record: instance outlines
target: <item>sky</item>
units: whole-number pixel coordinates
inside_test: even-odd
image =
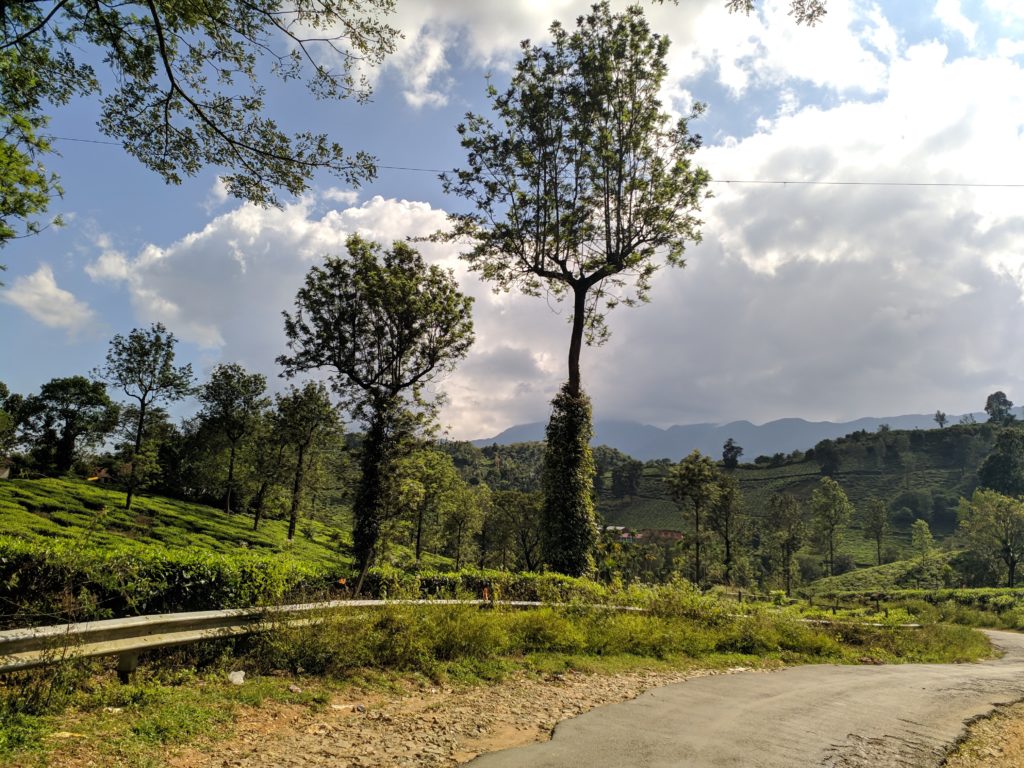
[[[653,29],[671,37],[670,74],[662,93],[665,109],[684,114],[695,100],[707,104],[707,113],[690,127],[705,139],[697,160],[715,179],[702,212],[702,242],[688,246],[686,268],[658,271],[648,305],[617,308],[609,315],[610,341],[583,351],[582,374],[597,417],[662,425],[746,419],[758,424],[785,416],[832,421],[910,413],[979,411],[993,390],[1023,402],[1024,235],[1024,4],[1013,0],[829,1],[827,17],[813,29],[793,24],[786,0],[763,0],[753,16],[728,15],[721,0],[644,5]],[[1,249],[0,380],[26,395],[51,378],[85,373],[102,363],[110,337],[160,320],[179,337],[178,357],[204,376],[218,363],[233,362],[266,374],[274,390],[284,386],[274,359],[286,350],[282,321],[308,268],[342,249],[351,232],[386,243],[443,229],[448,212],[466,211],[466,202],[443,193],[436,172],[465,162],[455,127],[467,111],[487,114],[486,78],[505,84],[523,38],[543,42],[552,20],[571,26],[588,3],[566,0],[399,0],[390,23],[404,32],[396,53],[372,73],[375,94],[369,104],[312,102],[295,88],[271,87],[268,111],[290,129],[326,130],[347,149],[371,151],[381,165],[378,178],[354,190],[325,175],[301,199],[286,199],[282,209],[260,209],[226,197],[214,167],[178,186],[168,186],[98,133],[96,102],[78,101],[54,113],[51,127],[60,156],[50,160],[66,191],[51,207],[66,223]],[[454,439],[486,438],[514,424],[546,420],[551,398],[566,375],[569,309],[541,298],[494,292],[459,260],[457,245],[421,244],[426,259],[452,269],[463,290],[475,297],[476,345],[441,387],[449,398],[440,421]]]

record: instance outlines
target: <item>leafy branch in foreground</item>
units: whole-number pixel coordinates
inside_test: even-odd
[[[52,110],[65,105],[75,96],[101,95],[99,129],[122,143],[126,151],[171,184],[210,165],[229,169],[223,179],[230,194],[260,205],[277,204],[276,189],[301,194],[316,171],[326,169],[351,184],[374,177],[374,160],[362,151],[351,155],[322,132],[286,133],[266,112],[265,70],[286,82],[302,79],[314,99],[368,99],[371,88],[364,71],[393,51],[398,32],[381,19],[394,10],[394,0],[53,0],[0,3],[0,244],[16,235],[19,227],[33,231],[32,218],[46,210],[50,199],[61,191],[56,179],[39,160],[54,150],[45,134]],[[92,63],[101,59],[108,72],[97,72]]]

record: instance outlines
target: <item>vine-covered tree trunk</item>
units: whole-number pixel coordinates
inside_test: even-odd
[[[573,576],[589,574],[594,567],[593,552],[597,539],[592,491],[595,468],[589,443],[592,433],[590,400],[584,393],[573,394],[571,383],[567,383],[553,401],[553,410],[548,426],[543,474],[544,500],[542,524],[542,545],[545,563],[554,571]]]
[[[389,417],[387,411],[379,410],[374,413],[364,440],[360,459],[361,475],[353,504],[354,526],[354,552],[360,572],[356,593],[360,591],[367,571],[372,564],[381,533],[381,511],[382,481],[388,470],[388,460],[390,456]]]

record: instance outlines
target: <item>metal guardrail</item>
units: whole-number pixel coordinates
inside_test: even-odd
[[[118,655],[118,672],[123,681],[137,668],[139,653],[153,649],[264,631],[283,623],[292,626],[312,623],[316,614],[338,609],[398,605],[422,605],[439,606],[464,605],[532,608],[552,604],[526,601],[452,600],[339,600],[335,601],[255,608],[215,610],[170,614],[148,615],[106,620],[0,631],[0,674],[43,666],[72,658],[82,658]],[[641,610],[628,606],[605,606],[616,610]]]
[[[533,608],[560,604],[529,601],[457,600],[420,600],[344,600],[265,607],[215,610],[140,616],[0,631],[0,674],[39,667],[71,659],[117,655],[118,659],[117,673],[124,682],[137,667],[139,654],[148,650],[265,631],[280,625],[299,626],[314,622],[318,614],[338,609],[379,607],[390,605],[459,606]],[[921,628],[918,624],[891,625],[872,623],[802,618],[802,622],[820,625],[845,624],[865,624],[876,627]],[[595,605],[591,607],[617,611],[645,611],[635,606]]]

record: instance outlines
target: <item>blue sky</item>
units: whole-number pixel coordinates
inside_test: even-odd
[[[614,310],[609,343],[583,352],[583,375],[598,417],[635,420],[660,425],[745,418],[757,423],[789,415],[822,420],[940,410],[956,413],[978,410],[996,388],[1023,402],[1024,353],[1017,342],[1024,314],[1024,187],[717,184],[704,212],[704,242],[690,249],[687,269],[659,272],[649,306]],[[793,25],[784,0],[766,0],[752,18],[726,15],[721,0],[682,0],[679,5],[645,5],[654,28],[673,39],[665,106],[683,112],[694,99],[708,103],[708,114],[692,127],[706,138],[699,160],[717,180],[905,182],[1024,184],[1024,7],[1013,0],[829,1],[829,16],[813,30]],[[306,269],[356,231],[383,241],[430,233],[464,204],[443,194],[434,173],[381,169],[379,179],[355,191],[320,177],[309,194],[279,210],[261,210],[223,197],[214,167],[178,187],[169,187],[113,145],[57,141],[61,156],[51,161],[67,192],[53,207],[68,224],[8,245],[0,254],[8,268],[0,294],[0,380],[27,394],[52,377],[86,372],[101,362],[110,336],[160,319],[181,338],[180,355],[203,374],[215,363],[237,361],[277,382],[274,358],[284,350],[280,312],[289,308]],[[571,25],[586,2],[400,0],[392,23],[405,33],[398,52],[376,71],[373,103],[318,104],[293,87],[272,86],[269,109],[285,126],[328,131],[348,149],[372,151],[382,165],[450,169],[463,158],[454,128],[466,110],[485,111],[485,74],[503,82],[521,38],[542,39],[552,19]],[[461,266],[454,246],[425,245],[427,258],[452,267],[476,301],[477,344],[464,364],[442,385],[451,399],[442,416],[454,438],[486,437],[512,424],[545,419],[550,398],[565,374],[567,311],[540,299],[494,294]],[[97,104],[82,100],[54,115],[53,135],[105,141],[95,127]]]

